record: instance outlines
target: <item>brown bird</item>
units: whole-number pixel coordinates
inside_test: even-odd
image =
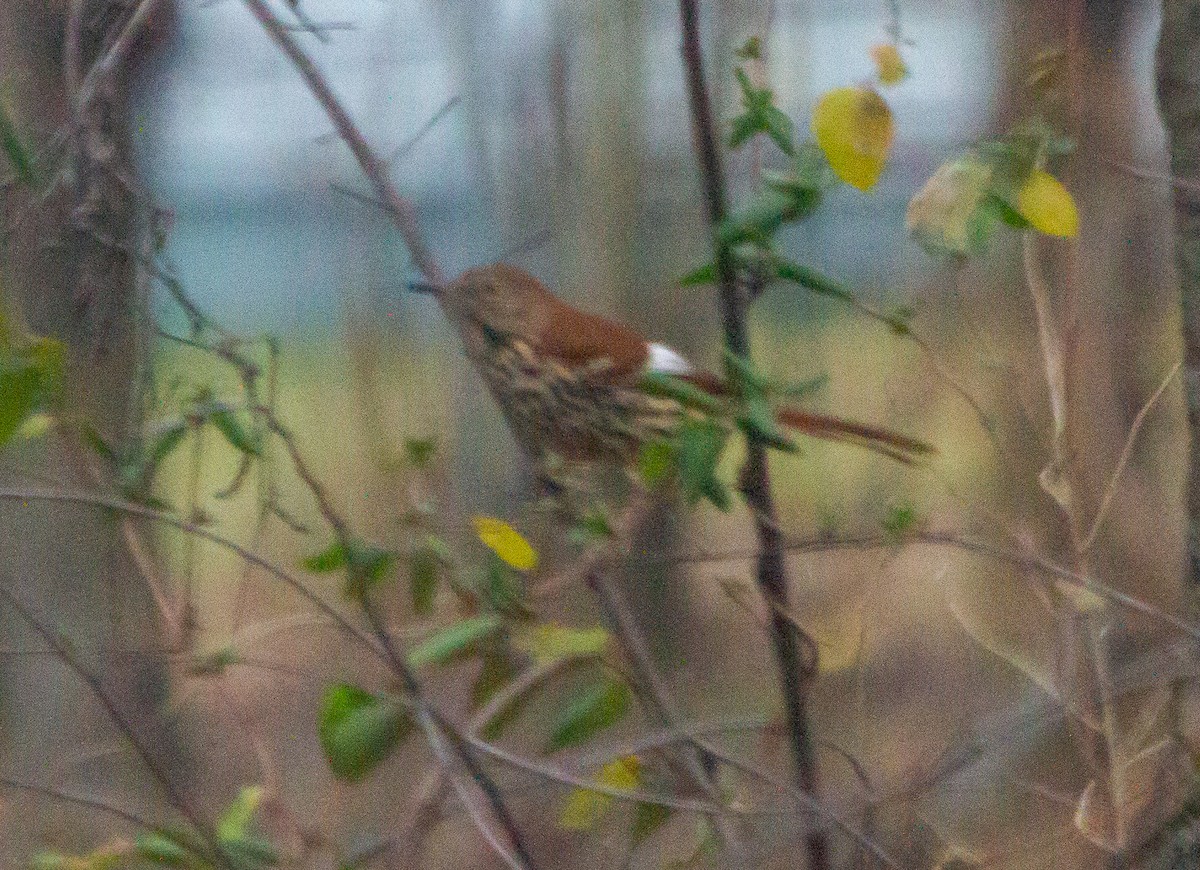
[[[718,399],[731,393],[715,375],[697,370],[679,354],[662,344],[650,342],[626,325],[577,309],[557,298],[541,281],[517,267],[501,263],[469,269],[443,288],[418,282],[409,286],[416,291],[432,293],[460,335],[465,351],[501,408],[519,445],[538,463],[552,453],[569,460],[607,460],[625,464],[635,457],[642,443],[669,438],[687,411],[678,399],[646,392],[642,378],[656,372],[682,378]],[[787,407],[777,410],[778,422],[800,433],[818,438],[854,443],[908,463],[934,451],[927,443],[870,426]]]

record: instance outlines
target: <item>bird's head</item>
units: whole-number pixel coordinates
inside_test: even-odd
[[[416,283],[409,286],[415,291],[431,293],[437,297],[443,310],[462,335],[468,354],[473,355],[499,339],[520,338],[527,340],[540,327],[547,300],[552,298],[550,292],[537,278],[518,268],[504,263],[498,263],[467,270],[450,283],[443,286]]]

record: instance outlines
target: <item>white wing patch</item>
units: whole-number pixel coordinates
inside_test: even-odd
[[[683,356],[667,346],[657,343],[648,343],[649,355],[645,367],[646,372],[654,372],[671,375],[683,375],[695,373],[695,369]]]

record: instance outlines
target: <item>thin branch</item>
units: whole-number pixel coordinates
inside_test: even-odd
[[[146,768],[158,782],[172,805],[207,842],[214,843],[216,838],[209,825],[202,819],[197,810],[176,786],[169,773],[145,744],[131,721],[127,719],[96,676],[82,664],[67,645],[38,619],[12,590],[0,583],[0,596],[37,634],[87,687],[100,704],[117,729],[129,743]]]
[[[400,195],[388,177],[387,164],[376,155],[337,98],[323,75],[285,26],[272,12],[265,0],[242,0],[251,12],[295,67],[334,125],[339,135],[349,148],[405,241],[415,265],[432,284],[444,284],[445,277],[421,235],[414,207],[410,201]]]
[[[111,815],[126,821],[143,830],[153,830],[157,825],[145,818],[108,802],[64,792],[56,788],[0,776],[0,788],[24,791]]]
[[[1081,549],[1085,552],[1091,548],[1106,517],[1116,492],[1116,486],[1132,454],[1133,446],[1148,413],[1181,369],[1183,362],[1179,360],[1151,396],[1145,402],[1135,417],[1116,465],[1111,475],[1099,508],[1090,530],[1081,545]]]
[[[386,163],[389,167],[393,166],[404,157],[453,109],[461,103],[460,95],[455,95],[449,99],[415,132],[406,140],[396,147],[386,159]]]
[[[382,657],[382,652],[370,636],[348,621],[346,617],[310,590],[301,579],[287,570],[205,527],[170,514],[118,499],[84,492],[1,488],[0,501],[42,501],[84,504],[116,511],[169,525],[189,534],[198,536],[232,552],[246,562],[262,569],[283,582],[303,597],[328,618],[345,634],[355,640],[378,657]]]
[[[763,598],[772,604],[772,636],[781,677],[786,719],[800,791],[815,797],[818,791],[817,765],[807,708],[809,685],[816,671],[816,657],[811,640],[774,608],[788,609],[788,593],[780,531],[771,489],[765,442],[754,433],[747,436],[747,459],[743,474],[743,491],[755,521],[759,540],[758,583]],[[699,31],[699,0],[681,0],[679,5],[683,39],[682,49],[692,122],[694,143],[699,162],[708,222],[713,235],[714,261],[718,278],[725,347],[734,355],[748,360],[750,347],[746,318],[746,297],[737,279],[735,264],[728,247],[716,237],[727,211],[726,185],[716,141],[714,119],[704,73]],[[830,867],[829,844],[824,831],[812,829],[805,835],[810,870],[826,870]],[[806,650],[811,661],[803,661]]]

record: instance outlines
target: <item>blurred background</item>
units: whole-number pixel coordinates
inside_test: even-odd
[[[944,161],[1029,115],[1028,77],[1043,53],[1066,45],[1068,3],[729,0],[704,4],[705,59],[721,119],[737,114],[734,50],[754,35],[764,39],[766,78],[803,139],[820,93],[872,79],[871,48],[898,27],[910,77],[884,94],[896,117],[896,141],[881,183],[867,194],[844,186],[779,239],[788,256],[847,283],[867,303],[913,306],[922,347],[834,301],[772,288],[754,308],[753,343],[760,370],[785,382],[827,377],[811,406],[932,440],[940,452],[928,468],[909,469],[848,447],[813,442],[772,462],[783,527],[794,541],[879,536],[897,511],[911,512],[918,530],[959,533],[1069,563],[1063,522],[1037,482],[1052,447],[1046,385],[1017,233],[998,231],[985,254],[959,264],[931,258],[906,233],[906,204]],[[240,1],[175,0],[157,20],[123,92],[131,165],[170,226],[164,257],[192,300],[237,335],[272,335],[278,344],[277,405],[317,474],[367,537],[404,549],[413,499],[435,505],[433,523],[465,563],[482,558],[468,519],[477,513],[506,517],[553,560],[568,553],[555,527],[533,508],[528,474],[498,414],[433,303],[404,289],[418,274],[348,151],[299,77]],[[679,278],[710,257],[685,98],[676,4],[625,0],[331,0],[301,6],[324,36],[296,33],[417,211],[424,236],[448,273],[503,259],[531,271],[575,304],[622,319],[714,369],[722,362],[714,288],[678,286]],[[1045,604],[1044,581],[1015,565],[944,547],[910,545],[794,553],[788,563],[796,617],[817,640],[823,661],[813,700],[826,798],[868,827],[904,866],[1100,867],[1107,855],[1077,816],[1090,776],[1063,720],[1055,642],[1060,616]],[[1078,351],[1069,378],[1081,414],[1075,452],[1085,501],[1098,504],[1138,411],[1181,355],[1165,145],[1153,91],[1157,3],[1084,2],[1081,91],[1075,95],[1078,149],[1061,174],[1082,214],[1079,244],[1050,276],[1076,282]],[[321,758],[312,719],[324,686],[341,678],[380,684],[385,677],[330,631],[288,619],[306,606],[226,551],[170,531],[146,530],[164,575],[193,583],[200,647],[236,646],[260,662],[214,679],[151,680],[164,694],[140,702],[167,710],[189,786],[214,806],[264,774],[264,752],[291,810],[350,851],[405,829],[430,753],[416,739],[363,785],[335,783]],[[695,720],[759,717],[767,726],[728,737],[728,747],[786,776],[775,669],[751,594],[753,527],[745,513],[664,506],[624,581],[670,684]],[[88,698],[51,657],[16,654],[37,642],[14,624],[1,697],[32,699],[5,709],[3,769],[133,806],[161,803]],[[1186,437],[1182,393],[1176,380],[1147,416],[1090,563],[1103,582],[1169,611],[1181,607]],[[57,623],[114,648],[108,609],[130,566],[95,510],[1,503],[0,527],[15,576]],[[212,438],[170,456],[157,479],[161,498],[282,564],[294,565],[325,541],[262,515],[255,488],[218,498],[238,467],[234,450]],[[1143,669],[1129,679],[1127,717],[1153,732],[1167,703],[1178,703],[1182,739],[1192,723],[1188,699],[1164,687],[1181,638],[1151,618],[1113,609],[1107,627]],[[608,828],[583,836],[547,825],[566,789],[506,770],[500,779],[550,866],[622,866],[625,835]],[[122,828],[54,802],[0,794],[0,860],[15,867],[44,845],[81,851]],[[64,9],[48,3],[9,28],[7,75],[20,119],[47,138],[62,120],[50,103],[32,112],[39,70],[57,70]],[[163,415],[191,385],[236,396],[238,378],[217,359],[164,339],[146,335]],[[429,838],[424,867],[499,866],[452,800]],[[690,866],[696,822],[681,815],[633,855],[631,867]],[[53,446],[32,443],[5,451],[4,481],[64,480],[75,471]],[[795,866],[799,823],[766,818],[750,826],[758,867]],[[135,382],[131,366],[75,362],[72,390],[87,401],[108,402],[94,384]],[[280,455],[273,486],[300,526],[321,529],[321,516]],[[430,674],[431,693],[459,720],[470,713],[460,685],[476,663]],[[545,615],[581,627],[600,619],[584,587],[549,602]],[[28,273],[13,272],[10,285],[34,326],[60,334]],[[535,750],[553,700],[533,704],[505,744]],[[182,336],[188,320],[159,288],[150,301],[159,329]],[[734,196],[751,191],[756,150],[743,149],[727,161]],[[404,439],[436,439],[434,468],[418,472],[405,462]],[[387,604],[413,638],[430,631],[400,590]],[[102,577],[86,595],[66,590],[78,574]],[[337,578],[309,578],[319,593],[336,600]],[[615,734],[630,737],[651,728],[633,718]],[[454,601],[445,592],[435,619],[449,620]],[[37,565],[63,581],[35,583]],[[338,866],[320,850],[307,866]]]

